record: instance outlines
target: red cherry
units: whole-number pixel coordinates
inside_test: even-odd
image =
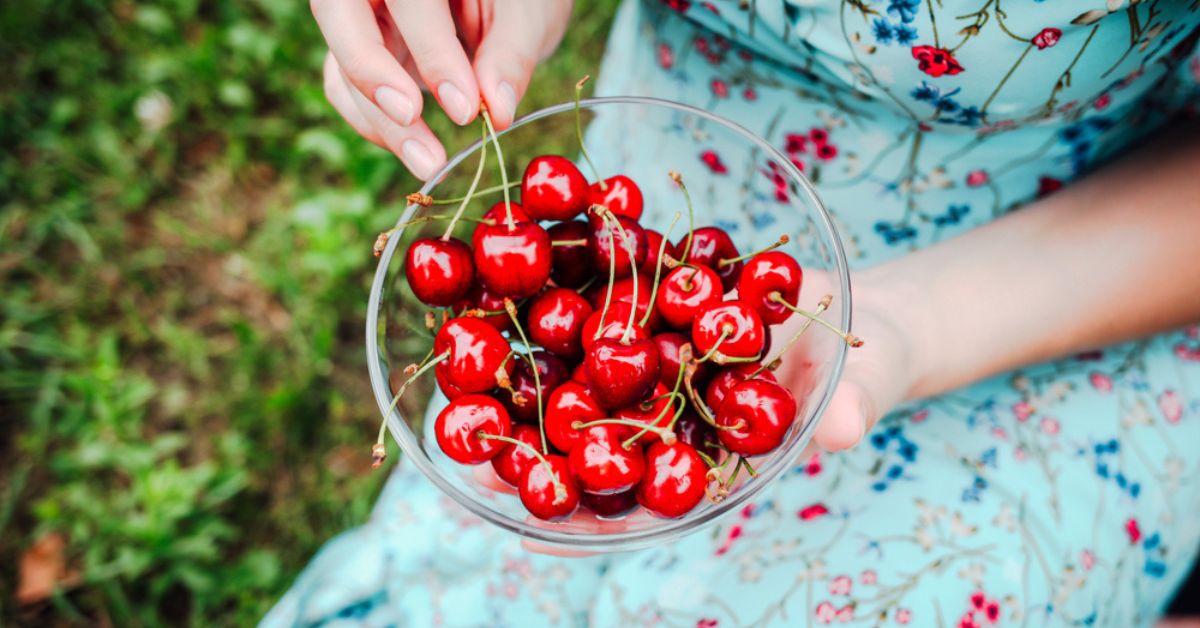
[[[534,464],[539,464],[538,458],[527,448],[508,443],[490,462],[499,477],[505,482],[513,486],[518,486],[522,475]],[[541,447],[540,434],[538,428],[530,425],[518,424],[513,427],[512,438],[528,445],[539,451]]]
[[[622,440],[628,437],[628,432],[619,426],[597,425],[584,429],[582,438],[568,455],[570,468],[585,492],[604,494],[618,493],[633,488],[642,477],[644,462],[641,448],[635,445],[628,448],[622,447]]]
[[[661,247],[664,254],[674,259],[678,259],[679,253],[673,244],[667,241],[664,249],[661,245],[665,237],[657,231],[650,229],[644,229],[647,241],[647,256],[642,268],[644,273],[649,276],[653,277],[656,266],[660,263],[665,264],[665,260],[659,260],[659,253]],[[661,273],[665,275],[668,269],[665,265]]]
[[[723,230],[715,226],[699,227],[693,231],[692,245],[686,261],[691,264],[707,266],[713,269],[721,278],[724,290],[729,291],[735,287],[743,262],[739,261],[722,266],[718,265],[720,260],[737,258],[739,254],[729,235]],[[686,234],[675,246],[681,255],[687,244]]]
[[[715,429],[689,409],[678,420],[675,425],[675,431],[680,442],[690,445],[697,451],[706,455],[714,461],[718,461],[721,453],[719,446],[719,440]]]
[[[484,286],[498,295],[519,299],[531,296],[544,287],[550,275],[551,259],[551,240],[545,229],[533,222],[524,222],[511,227],[503,224],[480,226],[479,244],[474,252],[476,270]]]
[[[637,312],[634,321],[639,322],[643,319],[650,304],[651,294],[653,290],[653,278],[639,273],[637,284],[637,296],[636,300]],[[612,297],[613,302],[634,303],[633,277],[631,276],[614,282]],[[647,329],[653,329],[661,325],[661,316],[657,310],[652,310],[646,324]]]
[[[623,175],[616,175],[603,181],[607,189],[603,189],[599,182],[591,184],[589,188],[588,199],[589,205],[602,205],[618,216],[624,216],[637,220],[641,217],[643,210],[643,197],[639,187],[628,177]]]
[[[537,384],[532,371],[525,360],[514,358],[517,364],[511,377],[511,386],[514,392],[519,394],[523,403],[519,404],[512,400],[512,395],[507,392],[499,392],[513,419],[518,421],[533,422],[538,421],[537,402]],[[568,379],[568,372],[565,364],[560,358],[548,352],[539,350],[532,352],[534,362],[537,366],[544,403],[552,391]]]
[[[739,299],[754,307],[764,322],[769,325],[780,324],[791,316],[792,312],[781,304],[771,299],[772,293],[778,293],[789,303],[795,304],[798,299],[802,281],[802,269],[792,256],[780,251],[768,251],[754,256],[747,262],[740,275],[737,286]]]
[[[612,520],[621,519],[638,507],[634,489],[622,492],[604,495],[593,493],[583,492],[581,496],[582,505],[596,515],[597,519]]]
[[[761,363],[749,363],[733,364],[721,368],[711,380],[708,385],[704,398],[709,408],[715,410],[720,408],[729,390],[746,380],[754,373],[760,369]],[[753,377],[772,382],[778,382],[772,372],[768,370],[764,370]]]
[[[615,277],[620,278],[629,277],[634,267],[641,268],[647,257],[648,245],[644,230],[635,220],[620,215],[614,218],[622,229],[613,228],[611,221],[602,219],[599,214],[593,213],[589,217],[588,249],[592,257],[593,271],[607,277],[610,270],[610,256],[615,256]],[[633,251],[633,265],[631,263],[629,251]]]
[[[596,341],[585,354],[584,362],[587,376],[593,396],[601,406],[612,409],[623,408],[645,400],[659,380],[660,363],[657,346],[647,338],[632,340],[628,345],[614,339],[603,338]]]
[[[705,495],[708,467],[694,449],[689,445],[679,442],[669,445],[659,442],[649,446],[645,453],[645,469],[642,480],[637,489],[637,501],[651,513],[664,518],[675,518],[683,516],[697,506]]]
[[[585,242],[577,244],[557,244],[553,246],[551,276],[558,286],[570,288],[579,288],[595,275],[592,271],[591,255]],[[588,224],[582,221],[574,220],[559,223],[549,227],[548,232],[552,242],[573,242],[587,239],[589,232]]]
[[[523,176],[521,188],[522,201],[525,212],[534,220],[552,220],[559,221],[568,220],[582,212],[588,205],[587,180],[573,162],[563,157],[555,155],[545,155],[534,158],[528,165]]]
[[[670,326],[677,328],[689,327],[700,311],[710,304],[722,302],[723,292],[721,281],[716,272],[704,266],[692,268],[680,266],[666,275],[659,287],[656,299],[656,309]]]
[[[673,411],[664,411],[672,400],[666,396],[670,389],[658,382],[650,396],[651,398],[661,397],[652,402],[648,400],[619,410],[614,414],[615,418],[637,421],[646,424],[664,428],[670,423],[673,416]],[[645,445],[662,440],[660,435],[654,432],[647,431],[639,437],[637,444]],[[629,437],[637,433],[640,429],[629,427]]]
[[[467,394],[460,389],[452,384],[447,380],[444,372],[435,367],[434,372],[435,376],[435,380],[439,388],[447,399],[452,401]]]
[[[549,521],[563,520],[573,514],[579,505],[581,494],[578,483],[571,475],[567,458],[560,455],[546,455],[546,464],[539,462],[529,467],[518,486],[518,495],[525,508],[537,518]]]
[[[529,306],[527,332],[531,341],[564,358],[573,359],[582,356],[582,334],[585,322],[593,314],[593,308],[585,299],[573,290],[566,288],[553,288],[535,297]]]
[[[674,387],[680,368],[680,352],[683,346],[690,342],[687,336],[678,332],[664,332],[652,338],[658,348],[660,357],[660,382],[670,388]],[[692,377],[693,385],[698,385],[707,380],[709,369],[709,363],[699,363]]]
[[[581,432],[572,426],[574,421],[588,422],[604,418],[606,415],[592,395],[587,386],[574,381],[569,381],[562,384],[551,393],[544,411],[545,419],[545,428],[548,440],[558,451],[569,452],[575,445],[581,436]]]
[[[729,301],[720,303],[711,304],[700,311],[692,325],[692,335],[696,351],[701,356],[706,354],[712,349],[723,334],[727,335],[717,349],[720,355],[732,358],[757,358],[764,348],[766,339],[764,326],[754,309],[739,301]]]
[[[623,334],[628,324],[631,309],[632,305],[627,302],[611,303],[608,312],[604,319],[605,323],[600,338],[619,339]],[[603,311],[602,306],[593,311],[592,315],[588,317],[584,324],[581,337],[582,345],[585,353],[590,349],[597,339],[595,334],[600,326],[600,321]],[[630,333],[630,339],[644,339],[649,337],[645,329],[638,325],[636,321]]]
[[[447,358],[438,363],[435,369],[448,384],[466,393],[477,393],[489,390],[497,386],[500,372],[507,377],[514,369],[513,360],[507,359],[510,349],[508,341],[493,327],[477,318],[461,317],[448,320],[439,330],[434,339],[435,355],[449,354]]]
[[[475,272],[471,251],[463,241],[453,238],[444,240],[436,238],[422,238],[412,244],[406,253],[405,275],[409,285],[419,300],[428,305],[436,307],[450,306],[462,297],[471,287]]]
[[[505,331],[513,329],[512,321],[504,310],[504,298],[490,291],[477,280],[471,289],[464,298],[459,301],[455,310],[461,312],[473,309],[481,310],[486,315],[476,317],[500,331]]]
[[[504,201],[500,201],[487,210],[481,217],[482,220],[492,221],[493,225],[507,224],[507,213]],[[511,202],[511,210],[514,223],[531,222],[530,217],[526,214],[521,205],[516,202]],[[475,226],[472,236],[472,248],[477,250],[480,246],[480,239],[482,235],[481,227],[487,226],[487,222],[480,222]]]
[[[576,382],[588,387],[588,382],[586,376],[586,369],[581,361],[572,371],[570,380]]]
[[[730,428],[719,430],[718,437],[721,443],[732,452],[748,456],[759,455],[772,451],[781,444],[797,413],[797,405],[791,393],[778,384],[764,380],[750,380],[737,385],[730,390],[717,413],[716,420],[718,425]]]
[[[439,413],[435,421],[434,432],[440,448],[450,458],[462,464],[479,464],[487,461],[499,454],[506,444],[501,441],[480,438],[480,434],[508,436],[511,430],[511,423],[508,413],[497,399],[481,394],[469,394],[453,401]]]

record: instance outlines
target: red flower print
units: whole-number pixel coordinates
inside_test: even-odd
[[[829,582],[829,590],[831,595],[838,596],[849,596],[852,590],[852,581],[850,577],[846,575],[839,575]]]
[[[963,616],[958,624],[957,623],[958,628],[980,628],[978,623],[975,622],[973,613],[969,612]]]
[[[1104,373],[1096,372],[1092,372],[1089,376],[1089,380],[1092,386],[1097,390],[1103,392],[1109,392],[1113,390],[1113,383],[1110,377]]]
[[[1138,543],[1142,536],[1137,520],[1134,518],[1129,518],[1126,522],[1124,527],[1129,537],[1131,545]]]
[[[789,153],[796,153],[805,152],[808,148],[806,146],[808,139],[805,135],[801,134],[790,133],[785,136],[785,151]]]
[[[660,43],[657,49],[657,56],[659,65],[664,69],[668,69],[672,68],[675,60],[674,52],[670,46],[664,43]]]
[[[753,59],[753,54],[748,50],[744,49],[740,49],[737,54],[742,60],[748,62]]]
[[[814,453],[805,466],[805,474],[809,476],[816,476],[821,472],[822,468],[820,461],[820,452]]]
[[[700,158],[709,168],[713,172],[719,174],[725,174],[729,171],[716,152],[711,150],[707,150],[701,153]]]
[[[982,610],[987,601],[986,596],[983,592],[974,592],[969,598],[973,608],[977,610]]]
[[[876,584],[877,580],[877,573],[872,569],[865,569],[860,575],[860,579],[863,585],[872,585]]]
[[[724,542],[714,553],[719,556],[728,552],[735,540],[739,538],[742,535],[743,529],[741,525],[734,525],[730,529]]]
[[[1096,110],[1103,110],[1108,107],[1111,102],[1111,95],[1108,93],[1104,93],[1095,100],[1093,104]]]
[[[744,99],[748,101],[753,101],[757,100],[757,93],[752,87],[748,87],[744,89],[742,94]]]
[[[1045,28],[1035,36],[1032,41],[1039,49],[1045,49],[1051,47],[1057,44],[1062,34],[1061,30],[1057,28]]]
[[[817,148],[816,153],[817,158],[826,161],[831,160],[836,157],[838,152],[836,145],[830,144],[822,144]]]
[[[716,628],[719,624],[718,619],[704,618],[697,621],[696,628]]]
[[[828,601],[822,601],[815,607],[815,617],[818,622],[822,624],[830,624],[833,620],[837,612],[833,605]]]
[[[826,130],[819,128],[812,128],[809,132],[809,138],[818,145],[823,144],[828,140],[828,134]]]
[[[923,409],[913,414],[910,418],[911,422],[916,423],[920,423],[924,421],[928,418],[929,414],[929,409]]]
[[[912,47],[912,57],[918,61],[918,68],[923,72],[934,77],[940,77],[946,74],[955,75],[965,70],[952,55],[946,50],[927,45]]]
[[[802,520],[808,521],[819,517],[828,514],[829,510],[822,503],[817,503],[801,509],[798,513],[798,517]]]
[[[989,174],[984,170],[980,169],[978,170],[974,170],[968,173],[965,182],[968,187],[978,187],[986,184],[989,180]]]
[[[752,517],[756,508],[755,504],[751,503],[746,505],[741,511],[740,516],[744,519],[748,519]]]
[[[697,35],[694,39],[694,44],[697,51],[701,53],[709,53],[709,43],[707,39],[703,36]]]
[[[793,157],[789,159],[795,167],[802,172],[805,172],[806,166],[804,162],[796,157]],[[777,186],[786,188],[786,184],[782,184],[780,181]],[[782,180],[782,176],[778,178]]]
[[[684,12],[688,10],[691,4],[690,0],[663,0],[663,3],[668,7],[679,12]]]
[[[711,82],[711,87],[713,94],[719,98],[725,98],[728,96],[729,90],[728,84],[722,79],[713,79]]]
[[[1053,177],[1041,176],[1038,181],[1037,198],[1042,198],[1062,188],[1064,183],[1060,180]]]
[[[1184,409],[1183,399],[1175,390],[1166,390],[1158,396],[1157,403],[1159,408],[1168,422],[1173,424],[1179,423],[1182,417]]]
[[[1177,357],[1183,360],[1190,361],[1200,361],[1200,347],[1190,348],[1185,343],[1178,343],[1174,348],[1174,352]]]
[[[993,623],[997,622],[1000,616],[1000,609],[999,604],[995,601],[991,601],[984,607],[984,613],[989,623]]]
[[[702,6],[714,14],[720,16],[720,11],[714,4],[710,2],[703,2]]]

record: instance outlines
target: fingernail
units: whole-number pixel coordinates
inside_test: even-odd
[[[395,89],[388,86],[380,86],[375,93],[375,101],[384,113],[394,121],[403,126],[408,126],[412,124],[415,113],[415,109],[411,101]]]
[[[426,180],[433,175],[436,165],[432,153],[417,140],[407,140],[402,145],[402,159],[411,172],[419,178]]]
[[[460,125],[466,124],[469,120],[471,113],[471,107],[462,91],[461,91],[449,81],[443,81],[438,88],[438,97],[445,111],[453,121]]]
[[[502,112],[507,114],[509,119],[515,118],[516,100],[515,89],[507,82],[500,82],[497,88],[497,109]]]

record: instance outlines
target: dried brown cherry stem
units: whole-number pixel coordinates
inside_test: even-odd
[[[580,430],[595,426],[610,425],[618,425],[630,427],[642,428],[643,432],[652,432],[658,435],[664,444],[669,445],[676,443],[677,438],[673,431],[640,421],[632,419],[612,418],[606,418],[585,422],[576,420],[571,423],[571,429]],[[623,448],[628,449],[634,444],[628,440],[622,443]]]
[[[515,224],[512,212],[509,181],[508,182],[507,171],[501,147],[487,108],[485,104],[481,103],[480,110],[482,116],[497,154],[498,161],[504,197],[506,216],[506,223],[510,231],[515,228]]]
[[[762,253],[767,252],[785,245],[790,241],[790,237],[785,234],[780,236],[778,240],[772,244],[761,249],[732,258],[726,258],[718,261],[717,266],[719,268],[742,261],[746,260]]]
[[[413,193],[408,196],[409,202],[425,206],[436,205],[450,205],[462,202],[465,197],[460,197],[445,199],[435,199],[430,196]],[[483,188],[476,191],[475,196],[481,196],[500,191],[505,187],[501,185],[495,185],[489,187]],[[516,187],[520,185],[520,181],[515,181],[508,184],[509,189]],[[427,201],[428,202],[419,202],[417,201]]]
[[[840,337],[851,347],[862,347],[863,341],[855,336],[838,328],[825,320],[790,303],[777,291],[773,291],[768,296],[769,300],[779,303],[793,312],[807,318],[812,321],[828,329]]]
[[[774,359],[769,361],[764,360],[763,364],[751,374],[747,379],[752,379],[765,370],[772,370],[778,367],[782,359],[795,344],[806,330],[810,327],[813,322],[814,318],[808,318],[797,331],[780,350]],[[813,312],[814,316],[818,316],[826,310],[830,305],[832,301],[832,295],[824,295]]]
[[[538,418],[539,430],[542,444],[543,452],[549,452],[545,430],[544,409],[542,390],[540,382],[540,374],[533,356],[532,347],[520,323],[516,307],[512,300],[506,297],[504,301],[505,310],[513,323],[520,337],[525,348],[529,367],[533,375],[535,383]]]
[[[442,237],[443,241],[449,240],[453,232],[454,227],[463,214],[468,204],[473,197],[480,181],[486,162],[487,148],[487,129],[486,125],[481,125],[481,143],[479,151],[479,161],[476,172],[467,192],[449,223]]]
[[[395,409],[410,384],[423,374],[450,356],[451,352],[447,351],[432,359],[427,359],[424,364],[413,373],[399,388],[387,410],[383,413],[383,417],[379,430],[376,443],[372,448],[372,468],[378,468],[386,458],[385,438],[387,419]]]
[[[682,177],[679,172],[671,170],[669,173],[670,178],[679,186],[684,196],[688,211],[688,234],[685,247],[681,256],[681,261],[686,261],[689,257],[693,241],[694,227],[694,210],[693,203],[687,188],[683,182]]]
[[[676,212],[666,230],[662,235],[662,240],[660,243],[652,288],[649,299],[647,309],[639,323],[640,326],[645,327],[649,320],[655,306],[656,298],[661,278],[661,273],[666,255],[665,251],[669,234],[681,216],[680,212]]]
[[[575,90],[575,102],[574,113],[575,129],[581,152],[588,164],[592,172],[602,191],[608,191],[607,183],[602,179],[596,167],[587,150],[583,137],[581,115],[581,96],[583,88],[591,76],[585,75],[576,83]]]
[[[555,487],[555,505],[559,504],[567,499],[567,493],[565,485],[563,485],[554,472],[554,468],[550,464],[543,454],[535,448],[524,442],[513,438],[500,435],[494,435],[480,431],[475,434],[481,440],[494,440],[506,443],[523,448],[527,450],[538,459],[540,463],[544,465],[549,472],[551,480]]]
[[[552,240],[551,243],[552,246],[578,246],[587,245],[587,239],[575,239],[573,240]]]

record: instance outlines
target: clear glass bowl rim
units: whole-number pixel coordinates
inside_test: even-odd
[[[556,530],[553,523],[544,528],[512,519],[491,509],[473,497],[464,493],[441,476],[433,462],[421,450],[420,439],[402,418],[398,409],[392,410],[386,417],[389,432],[400,445],[403,453],[435,486],[468,510],[486,521],[534,542],[568,549],[604,552],[623,551],[644,548],[679,537],[742,507],[795,462],[826,409],[843,369],[847,347],[838,343],[835,362],[830,373],[830,381],[816,407],[813,420],[803,427],[796,440],[787,449],[774,453],[769,461],[758,469],[758,477],[746,483],[723,502],[695,516],[687,515],[678,519],[661,519],[661,525],[649,529],[606,533],[585,533]],[[842,306],[840,328],[850,329],[852,304],[848,265],[843,245],[828,211],[817,195],[810,181],[776,148],[746,128],[721,116],[682,103],[649,97],[618,96],[589,98],[581,101],[580,106],[587,109],[616,105],[632,105],[669,108],[718,124],[741,136],[772,157],[805,195],[816,214],[815,223],[832,247],[831,253],[839,279],[836,286]],[[401,238],[389,239],[380,257],[370,291],[366,323],[366,354],[371,384],[381,414],[388,412],[392,398],[388,379],[384,373],[378,339],[378,326],[385,283],[391,261]],[[449,160],[419,191],[427,195],[450,172],[478,149],[482,141],[477,140]],[[572,111],[575,102],[566,102],[533,112],[518,119],[499,136],[546,117]],[[414,216],[419,206],[410,203],[395,224],[400,225]]]

